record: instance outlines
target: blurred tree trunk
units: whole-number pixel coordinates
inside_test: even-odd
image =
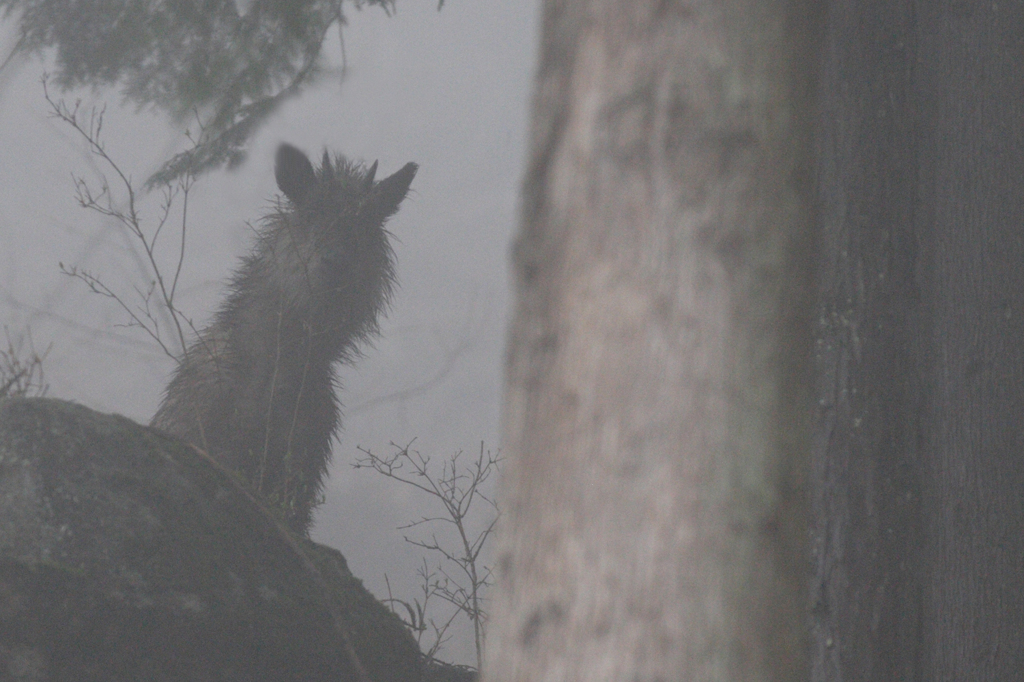
[[[533,114],[532,145],[515,263],[518,298],[508,352],[504,445],[508,454],[498,566],[500,577],[484,672],[485,680],[797,680],[806,678],[806,509],[810,279],[814,212],[809,138],[819,3],[808,0],[721,0],[699,3],[657,0],[547,0],[544,11],[542,45]]]
[[[1019,2],[939,2],[904,0],[830,0],[818,129],[823,209],[819,314],[820,419],[815,438],[814,491],[815,547],[813,679],[874,681],[1017,680],[1024,678],[1024,245],[1024,70],[1024,5]]]

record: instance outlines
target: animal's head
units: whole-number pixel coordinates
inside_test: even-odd
[[[417,171],[417,164],[409,163],[392,175],[380,181],[375,181],[376,161],[369,169],[338,156],[332,158],[325,150],[320,168],[315,168],[304,153],[289,144],[282,144],[277,151],[275,169],[277,184],[287,199],[269,222],[276,228],[267,236],[279,243],[275,251],[284,271],[278,274],[300,286],[305,285],[314,298],[345,314],[348,319],[360,319],[373,326],[376,313],[389,300],[394,273],[393,256],[384,224],[397,211]]]
[[[416,163],[409,163],[392,175],[380,181],[375,181],[377,161],[368,170],[339,156],[332,160],[325,149],[320,168],[315,168],[303,152],[288,144],[282,144],[277,151],[275,173],[278,186],[290,202],[297,215],[323,229],[346,230],[369,230],[382,227],[385,221],[394,214],[407,193],[418,168]]]

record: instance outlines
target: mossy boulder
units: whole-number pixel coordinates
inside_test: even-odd
[[[119,416],[101,414],[69,402],[40,399],[0,399],[0,679],[69,681],[172,680],[371,680],[375,682],[420,681],[422,672],[418,647],[399,621],[352,576],[339,552],[290,535],[230,474],[189,445]]]

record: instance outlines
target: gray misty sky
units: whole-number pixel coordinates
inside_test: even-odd
[[[388,227],[395,236],[400,288],[381,338],[357,366],[342,370],[343,430],[335,449],[326,502],[316,515],[313,538],[341,549],[353,570],[378,597],[386,596],[386,572],[395,597],[417,597],[416,570],[425,552],[404,542],[396,527],[424,515],[437,515],[420,494],[363,469],[351,469],[357,445],[381,454],[390,452],[389,443],[407,444],[439,460],[463,449],[468,456],[481,447],[497,448],[505,323],[509,310],[508,246],[515,226],[535,54],[538,2],[448,0],[440,13],[435,0],[397,0],[397,14],[390,18],[375,8],[355,11],[347,4],[349,24],[343,33],[349,74],[331,74],[290,102],[256,136],[246,164],[236,171],[204,176],[190,196],[181,308],[202,327],[222,297],[225,279],[248,249],[255,224],[276,194],[272,169],[275,147],[284,140],[318,156],[325,146],[354,158],[380,160],[379,178],[395,171],[409,160],[421,164],[410,195]],[[59,262],[97,274],[129,303],[137,301],[133,287],[146,288],[136,245],[111,221],[76,205],[73,175],[100,187],[98,171],[107,171],[112,190],[119,202],[126,197],[108,170],[91,157],[73,129],[50,117],[39,80],[46,62],[31,60],[12,64],[0,75],[0,321],[15,339],[29,328],[37,350],[50,348],[44,364],[51,395],[148,423],[173,364],[141,330],[124,327],[128,316],[114,302],[89,292],[83,283],[60,274]],[[139,186],[173,151],[183,148],[182,130],[155,114],[120,106],[117,92],[77,92],[63,95],[70,104],[82,97],[82,107],[107,106],[103,132],[109,153]],[[440,657],[462,663],[473,663],[472,639],[462,628]],[[160,209],[160,196],[150,195],[141,200],[144,220],[152,227]],[[172,267],[176,235],[167,233],[160,256],[165,267]],[[16,40],[9,22],[0,29],[0,53],[7,55]],[[335,33],[326,51],[340,67],[341,50]]]

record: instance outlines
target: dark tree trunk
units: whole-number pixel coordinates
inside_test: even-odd
[[[825,237],[822,244],[819,359],[822,415],[815,446],[815,617],[814,680],[1012,680],[1024,674],[1024,178],[1024,10],[1021,2],[911,2],[832,0],[824,61],[819,149]]]
[[[737,680],[806,680],[806,507],[809,337],[813,183],[810,169],[811,84],[818,28],[815,1],[737,0],[699,3],[647,0],[547,1],[521,232],[516,248],[517,308],[510,335],[505,413],[505,471],[497,598],[487,651],[486,680]]]

